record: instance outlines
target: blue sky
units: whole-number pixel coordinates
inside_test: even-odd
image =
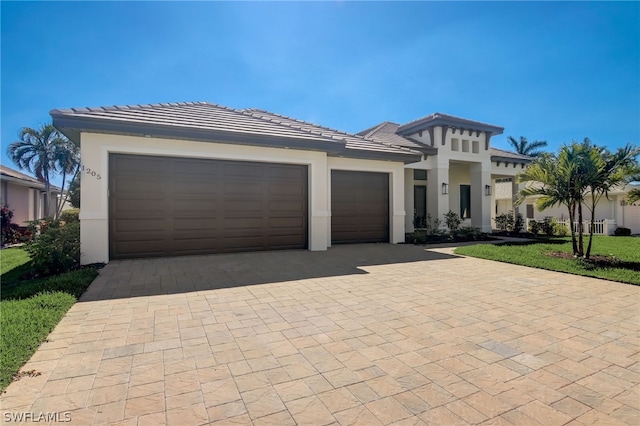
[[[21,126],[35,127],[50,120],[49,110],[59,108],[186,101],[206,101],[236,108],[260,108],[354,133],[386,120],[404,123],[436,111],[506,127],[504,134],[491,139],[494,147],[508,149],[507,135],[546,140],[554,151],[563,143],[589,137],[596,143],[614,149],[627,143],[640,144],[640,2],[394,2],[280,2],[1,2],[1,123],[2,163],[14,167],[6,155],[6,145],[16,140]]]

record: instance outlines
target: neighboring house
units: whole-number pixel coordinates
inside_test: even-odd
[[[640,202],[632,203],[627,202],[628,192],[633,188],[639,188],[640,184],[636,183],[621,187],[617,187],[608,193],[608,197],[601,197],[596,207],[595,218],[596,222],[602,222],[602,226],[597,227],[598,233],[612,235],[617,227],[625,227],[631,229],[632,234],[640,234]],[[529,197],[520,205],[520,211],[528,221],[532,220],[541,221],[548,217],[564,222],[568,220],[568,208],[563,205],[559,205],[539,211],[536,205],[538,197]],[[496,187],[496,213],[501,214],[511,210],[513,195],[511,182],[497,182]],[[591,212],[589,208],[591,201],[591,197],[587,197],[586,201],[583,205],[583,219],[588,222],[591,218]]]
[[[113,259],[294,248],[324,251],[333,244],[364,242],[404,242],[406,232],[412,231],[414,216],[441,218],[451,209],[465,218],[465,224],[491,231],[494,200],[494,180],[514,177],[532,158],[489,147],[491,137],[504,131],[501,127],[436,113],[403,125],[385,122],[355,135],[256,109],[239,110],[202,102],[52,110],[53,124],[72,141],[80,144],[84,170],[81,186],[81,247],[83,263],[104,262]]]
[[[13,211],[13,215],[12,222],[22,226],[26,225],[26,222],[42,218],[47,216],[43,210],[46,196],[45,187],[44,183],[35,178],[0,164],[0,204],[7,207]],[[61,195],[61,189],[52,185],[52,196],[53,202],[51,207],[53,213],[55,206],[55,200]]]

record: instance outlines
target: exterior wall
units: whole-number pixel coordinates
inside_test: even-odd
[[[81,241],[82,263],[108,262],[108,208],[109,154],[113,153],[235,160],[298,164],[308,165],[309,217],[309,250],[326,250],[330,245],[330,185],[332,169],[368,171],[390,173],[390,238],[393,243],[404,242],[404,169],[402,163],[341,158],[328,158],[324,152],[269,148],[223,143],[214,143],[88,133],[81,133],[81,150],[84,167],[96,172],[96,176],[84,173],[81,187],[82,209],[80,214],[81,224]]]
[[[27,221],[35,219],[33,216],[33,209],[30,209],[30,200],[33,198],[32,191],[29,187],[16,184],[12,182],[2,182],[6,184],[6,194],[3,194],[3,202],[13,211],[14,215],[12,219],[12,222],[22,226]]]
[[[462,225],[478,227],[485,232],[491,232],[492,205],[492,196],[485,195],[485,185],[492,186],[492,168],[490,152],[485,133],[473,131],[449,128],[443,141],[443,129],[440,125],[433,128],[434,145],[438,150],[437,155],[429,157],[424,161],[404,166],[408,169],[427,169],[427,212],[433,218],[438,218],[444,221],[444,216],[450,209],[460,215],[460,185],[471,185],[471,217],[463,221]],[[413,230],[413,187],[414,183],[413,176],[406,175],[405,184],[410,187],[405,193],[407,194],[406,205],[407,216],[405,224],[407,231]],[[410,137],[425,142],[430,141],[430,136],[428,130],[421,133],[415,133]],[[442,194],[442,185],[447,183],[449,194]]]
[[[405,241],[405,172],[403,163],[382,161],[327,157],[328,169],[328,177],[326,181],[326,186],[329,192],[327,202],[331,211],[330,204],[331,196],[330,192],[331,188],[331,170],[363,171],[389,173],[390,221],[390,243],[399,243]],[[330,247],[331,235],[331,227],[329,222],[326,241],[328,241]]]
[[[557,205],[539,212],[537,208],[535,199],[528,199],[522,206],[526,204],[534,204],[534,219],[541,220],[547,217],[554,217],[560,219],[564,219],[568,218],[568,208],[563,205]],[[606,198],[602,198],[596,207],[595,220],[610,219],[616,219],[616,203],[614,199],[608,201]],[[583,216],[584,220],[589,220],[591,216],[591,212],[589,208],[589,199],[587,199],[587,204],[583,204]]]

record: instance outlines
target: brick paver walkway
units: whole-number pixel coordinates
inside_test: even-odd
[[[42,373],[13,383],[1,398],[3,422],[16,413],[69,413],[71,424],[174,425],[224,424],[286,425],[472,424],[521,425],[639,424],[640,420],[639,287],[451,255],[451,249],[428,250],[408,245],[360,245],[335,247],[326,252],[291,251],[111,262],[23,369]]]

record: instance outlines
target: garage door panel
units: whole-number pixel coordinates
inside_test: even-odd
[[[227,163],[222,165],[223,174],[227,179],[233,180],[259,182],[264,175],[264,167],[255,167],[255,163],[231,162],[225,162]]]
[[[307,166],[296,165],[130,155],[112,154],[110,158],[110,255],[112,259],[134,257],[169,256],[185,254],[248,251],[287,248],[307,248]]]
[[[297,199],[304,194],[305,190],[304,186],[297,183],[293,183],[287,184],[288,183],[276,184],[271,183],[268,187],[267,190],[269,196],[276,197],[281,197]]]
[[[166,189],[162,184],[158,184],[158,178],[143,178],[137,179],[133,177],[123,178],[121,177],[117,179],[111,189],[112,195],[117,194],[140,194],[142,195],[147,194],[151,196],[158,195],[164,196]]]
[[[225,196],[238,198],[245,197],[250,197],[256,199],[260,198],[260,197],[264,192],[259,182],[253,181],[240,182],[233,180],[228,183],[224,188],[223,193]]]
[[[219,232],[220,227],[217,225],[217,221],[213,220],[208,217],[199,217],[195,218],[185,218],[189,220],[179,219],[173,219],[172,223],[174,231],[190,231],[192,230],[203,233],[203,235],[208,232]]]
[[[211,178],[218,176],[220,173],[219,168],[213,167],[211,163],[207,160],[201,159],[202,160],[192,159],[183,159],[175,158],[171,163],[171,172],[174,177],[180,178],[185,175],[194,177]]]
[[[124,176],[129,175],[138,176],[141,174],[147,174],[158,175],[167,174],[169,165],[165,157],[147,157],[122,155],[120,156],[114,156],[112,163],[114,169],[117,169],[119,175]]]
[[[331,235],[333,244],[367,242],[389,242],[389,178],[387,173],[344,171],[337,171],[333,170],[331,178]]]
[[[188,194],[192,196],[196,195],[208,197],[215,197],[219,196],[220,189],[218,187],[215,183],[198,181],[193,183],[193,179],[188,179],[184,178],[182,179],[173,181],[171,185],[172,186],[171,191],[175,194]]]
[[[273,229],[275,233],[276,232],[275,228],[280,228],[280,229],[284,228],[292,230],[296,230],[299,234],[301,229],[304,225],[304,221],[300,218],[292,218],[286,217],[288,218],[272,218],[268,219],[269,228]]]

